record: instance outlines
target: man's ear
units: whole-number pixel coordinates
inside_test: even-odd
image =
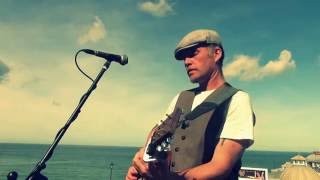
[[[214,56],[215,63],[219,63],[217,62],[221,59],[222,55],[222,49],[219,47],[215,47],[213,52]]]

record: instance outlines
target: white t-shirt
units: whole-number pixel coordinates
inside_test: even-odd
[[[238,91],[237,93],[233,95],[229,107],[226,119],[223,129],[220,135],[220,138],[233,139],[237,140],[244,139],[250,140],[250,146],[254,140],[254,131],[253,124],[254,120],[251,102],[248,93],[242,91]],[[205,91],[201,92],[195,96],[194,100],[191,111],[192,110],[204,101],[214,90]],[[173,111],[179,96],[179,94],[174,97],[169,106],[165,114],[171,114]],[[166,117],[162,118],[165,119]]]

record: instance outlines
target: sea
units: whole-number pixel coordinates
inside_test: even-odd
[[[46,164],[46,168],[40,172],[51,180],[68,180],[72,179],[79,180],[124,180],[128,168],[135,153],[138,149],[138,147],[126,147],[104,146],[69,145],[58,145],[53,154],[50,160]],[[14,171],[18,172],[18,180],[25,179],[44,155],[49,147],[49,145],[43,144],[22,144],[0,143],[0,180],[6,180],[9,172]],[[298,154],[297,152],[256,151],[249,151],[251,150],[245,152],[242,161],[242,166],[260,168],[266,168],[270,171],[272,169],[278,168],[292,157]],[[309,153],[298,153],[301,155],[305,156]]]

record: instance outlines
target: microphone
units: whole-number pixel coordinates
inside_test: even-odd
[[[126,65],[128,62],[128,57],[125,55],[120,56],[122,55],[120,55],[112,54],[99,51],[88,49],[82,49],[82,51],[88,54],[94,55],[108,60],[110,61],[114,61],[120,63],[122,65]]]

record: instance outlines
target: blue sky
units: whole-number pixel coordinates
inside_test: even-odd
[[[297,0],[288,2],[282,1],[223,1],[159,0],[153,1],[131,0],[105,1],[10,1],[0,0],[0,109],[1,113],[0,142],[39,143],[51,143],[58,129],[62,127],[75,107],[80,97],[89,88],[90,82],[78,72],[74,64],[74,55],[80,48],[86,48],[121,54],[128,54],[129,64],[125,66],[113,63],[84,107],[78,119],[69,129],[61,143],[68,144],[118,145],[125,146],[141,146],[149,129],[161,119],[171,99],[180,91],[195,86],[189,82],[182,63],[174,60],[173,51],[179,40],[187,33],[193,30],[203,28],[215,29],[220,33],[225,51],[224,72],[228,81],[235,86],[250,93],[257,120],[255,134],[256,140],[251,149],[260,150],[277,150],[312,151],[320,148],[318,139],[320,135],[318,118],[320,86],[318,82],[320,63],[320,47],[318,43],[320,28],[318,7],[319,2]],[[92,76],[95,76],[103,64],[104,60],[81,53],[78,57],[81,67]]]

